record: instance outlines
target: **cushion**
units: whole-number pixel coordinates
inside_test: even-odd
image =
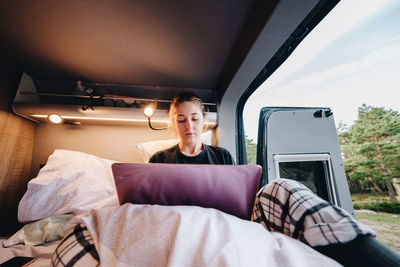
[[[244,219],[250,219],[256,194],[259,184],[262,171],[261,167],[257,165],[202,165],[180,164],[155,164],[133,163],[113,163],[112,168],[120,205],[126,203],[141,204],[178,205],[194,205],[207,208],[214,208],[238,217]]]
[[[12,236],[3,242],[3,247],[8,247],[22,243],[26,245],[33,246],[39,245],[48,242],[55,240],[60,239],[64,236],[63,227],[74,215],[68,214],[63,214],[65,215],[53,216],[28,224],[24,225],[21,229]]]
[[[173,146],[178,143],[178,139],[168,139],[166,140],[158,140],[146,142],[141,142],[143,143],[136,144],[136,148],[137,148],[143,160],[143,162],[148,162],[152,155],[157,152],[168,148]],[[212,131],[207,131],[201,135],[204,144],[211,145]]]
[[[119,205],[112,173],[111,166],[115,161],[105,159],[92,155],[76,151],[57,149],[50,155],[46,164],[39,172],[38,176],[30,181],[26,192],[19,203],[18,212],[18,221],[25,222],[40,220],[51,216],[69,213],[76,215],[87,212],[92,209],[116,205]]]

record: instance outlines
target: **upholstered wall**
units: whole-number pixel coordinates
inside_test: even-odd
[[[61,125],[53,125],[49,123],[38,123],[36,129],[31,176],[33,177],[37,175],[40,165],[45,164],[49,156],[56,149],[63,149],[74,150],[95,155],[104,158],[124,162],[144,162],[136,146],[138,143],[156,140],[160,140],[174,138],[173,134],[170,130],[160,131],[155,131],[150,129],[147,124],[131,126],[123,125],[101,125],[85,124],[83,121],[82,125],[71,125],[67,124]]]
[[[31,122],[14,115],[10,110],[10,103],[14,96],[17,89],[21,74],[15,67],[6,64],[0,61],[0,236],[4,236],[18,229],[20,226],[17,221],[17,212],[18,204],[26,189],[26,185],[30,178],[30,172],[35,131],[35,125]]]

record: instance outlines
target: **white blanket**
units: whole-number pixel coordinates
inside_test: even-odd
[[[92,210],[90,213],[73,218],[68,225],[84,222],[94,239],[94,243],[99,255],[102,266],[261,266],[338,266],[339,264],[298,241],[282,234],[268,232],[260,224],[243,220],[216,210],[190,206],[173,206],[139,205],[126,204],[120,207],[112,207],[99,210]]]

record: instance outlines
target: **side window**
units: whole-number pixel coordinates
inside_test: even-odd
[[[298,155],[275,155],[274,158],[276,174],[276,178],[281,178],[292,179],[298,181],[322,198],[337,205],[336,194],[336,189],[334,184],[329,154],[300,154]]]

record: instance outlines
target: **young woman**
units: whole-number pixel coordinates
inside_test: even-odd
[[[149,161],[151,163],[178,163],[201,164],[234,164],[234,160],[228,150],[219,147],[209,146],[202,143],[201,135],[204,129],[205,115],[204,106],[202,100],[193,93],[185,92],[186,93],[181,93],[174,98],[170,106],[169,115],[172,127],[176,133],[179,139],[179,143],[177,145],[165,150],[158,152],[151,157]]]
[[[285,179],[277,179],[263,187],[259,192],[254,204],[253,221],[260,223],[269,231],[281,232],[305,243],[325,255],[346,266],[400,266],[400,256],[374,238],[374,232],[367,227],[360,224],[349,214],[344,210],[325,201],[297,181]],[[149,162],[154,163],[179,163],[202,164],[234,164],[233,158],[226,149],[202,144],[201,135],[203,130],[205,117],[204,106],[201,100],[194,93],[181,93],[173,99],[170,108],[169,115],[172,126],[179,138],[179,143],[171,148],[158,152],[152,156]]]

